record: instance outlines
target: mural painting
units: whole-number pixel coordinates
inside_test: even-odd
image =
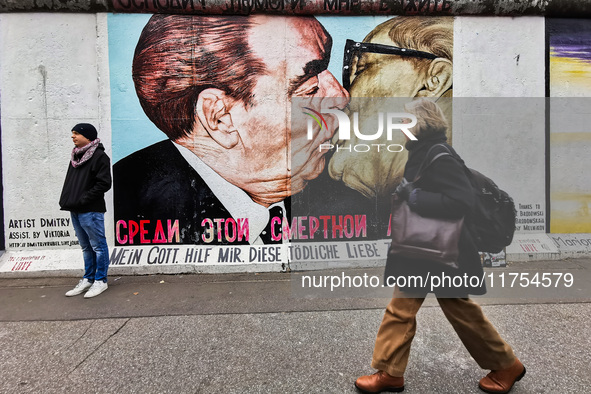
[[[145,141],[137,123],[119,111],[117,95],[122,85],[112,75],[115,226],[116,246],[179,245],[261,245],[291,241],[322,242],[348,240],[375,240],[387,238],[389,194],[400,180],[406,157],[400,151],[393,155],[343,155],[319,148],[320,144],[333,140],[337,125],[336,117],[327,116],[326,128],[313,139],[306,138],[306,122],[297,123],[289,110],[291,101],[298,103],[300,115],[303,108],[319,111],[323,108],[345,109],[351,97],[415,97],[451,95],[451,80],[453,31],[451,18],[390,18],[367,34],[362,52],[353,49],[344,73],[349,93],[328,69],[331,55],[343,53],[344,48],[335,48],[330,33],[315,18],[166,16],[154,15],[144,24],[137,40],[132,62],[133,85],[143,112],[167,139],[117,156],[126,140]],[[343,256],[334,247],[326,246],[319,250],[308,249],[307,255],[337,259]],[[116,30],[123,25],[115,14],[109,36],[120,37]],[[420,79],[419,74],[441,81],[436,86]],[[120,53],[118,40],[110,43],[111,53]],[[347,245],[345,253],[352,258],[360,256]],[[380,170],[388,166],[389,177],[382,178]],[[418,30],[427,31],[423,38],[410,33]],[[183,260],[175,251],[171,260]],[[233,262],[244,262],[241,257],[234,255]],[[374,250],[368,257],[381,258]],[[394,72],[405,66],[406,74]],[[400,48],[412,50],[410,55],[403,53]],[[374,244],[361,249],[377,250]],[[372,177],[381,179],[382,185],[372,181]],[[356,142],[334,141],[338,145]],[[160,256],[161,250],[151,249]],[[371,189],[362,185],[373,184]]]
[[[451,97],[453,28],[453,18],[356,18],[359,24],[373,26],[364,31],[365,39],[348,40],[343,47],[336,47],[329,31],[318,19],[305,17],[230,17],[111,15],[109,21],[112,110],[115,245],[129,248],[130,262],[148,258],[148,262],[192,262],[199,248],[165,250],[167,245],[209,245],[208,261],[260,262],[261,250],[271,255],[270,261],[280,261],[283,257],[329,259],[372,257],[376,259],[385,257],[388,238],[389,195],[401,178],[406,156],[402,149],[387,155],[346,153],[346,149],[318,149],[329,142],[341,147],[358,141],[338,141],[336,116],[325,116],[325,127],[308,139],[306,112],[329,108],[351,112],[358,97]],[[292,245],[287,249],[261,247],[270,244],[280,245],[289,241],[310,243],[314,246]],[[111,261],[124,263],[124,249],[114,250]],[[394,142],[403,147],[405,137],[399,132]],[[379,110],[363,105],[364,113]],[[211,249],[222,245],[238,247],[229,249]],[[343,50],[349,50],[342,68]],[[337,20],[326,18],[328,27]],[[358,241],[355,245],[337,241]]]
[[[547,19],[546,24],[549,46],[549,84],[551,100],[550,148],[551,156],[551,182],[550,186],[551,206],[551,233],[591,233],[591,179],[588,175],[588,170],[591,166],[591,158],[588,153],[591,146],[591,132],[588,127],[589,123],[588,109],[591,102],[591,46],[591,23],[587,20],[565,19]]]

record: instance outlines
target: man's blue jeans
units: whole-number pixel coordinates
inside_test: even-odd
[[[109,255],[107,243],[105,235],[104,218],[104,213],[98,212],[76,213],[71,211],[71,219],[78,239],[83,252],[83,256],[85,265],[85,271],[84,278],[88,279],[90,282],[99,281],[107,282],[107,273],[109,262]]]

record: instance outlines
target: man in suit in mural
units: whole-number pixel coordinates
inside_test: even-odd
[[[404,104],[416,98],[429,97],[437,101],[451,123],[452,118],[451,103],[453,80],[453,17],[393,17],[374,28],[361,42],[347,40],[343,65],[343,85],[350,93],[352,98],[347,111],[359,114],[359,129],[373,132],[376,128],[375,113],[404,112]],[[334,180],[341,181],[348,187],[357,191],[371,201],[374,208],[372,226],[378,238],[387,238],[389,225],[390,197],[402,179],[409,151],[392,152],[372,150],[362,154],[349,151],[351,147],[364,142],[352,134],[351,139],[335,141],[338,148],[329,161],[327,171]],[[403,133],[394,133],[389,141],[384,132],[380,138],[370,142],[376,144],[405,146],[406,141]],[[448,131],[448,141],[451,141],[451,126]]]
[[[405,112],[402,108],[406,101],[419,97],[446,98],[438,100],[438,104],[444,111],[451,124],[451,104],[453,76],[453,17],[416,17],[395,17],[377,26],[359,43],[348,39],[343,68],[343,84],[350,92],[352,99],[349,107],[351,112],[357,111],[359,106],[363,106],[360,116],[382,112]],[[391,155],[369,152],[364,156],[352,154],[341,148],[331,159],[329,166],[330,175],[335,179],[342,180],[350,187],[357,190],[368,197],[390,196],[400,181],[407,158],[407,150]],[[372,142],[405,145],[405,136],[399,133],[394,135],[396,139],[388,141],[378,140]],[[374,118],[360,120],[360,129],[375,130]],[[340,148],[359,143],[354,135],[349,141],[338,141]],[[406,98],[401,100],[356,100],[356,98]],[[393,110],[398,106],[400,111]]]
[[[318,130],[313,139],[307,139],[307,119],[292,120],[290,100],[299,97],[299,107],[343,109],[348,102],[348,94],[327,69],[332,41],[325,29],[314,18],[252,17],[217,17],[154,15],[144,28],[136,48],[133,64],[133,77],[140,102],[147,117],[170,138],[129,155],[114,165],[114,187],[116,234],[117,244],[168,243],[250,244],[267,242],[268,233],[267,223],[273,209],[280,215],[286,215],[284,199],[304,189],[309,180],[316,178],[325,167],[325,153],[318,149],[319,145],[331,139],[337,126],[336,118],[326,116],[326,127]]]

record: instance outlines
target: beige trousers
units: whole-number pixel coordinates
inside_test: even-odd
[[[512,349],[500,336],[494,327],[484,315],[480,306],[468,298],[437,298],[441,309],[468,351],[481,368],[489,370],[496,370],[510,367],[515,361],[515,356]],[[396,287],[393,298],[387,307],[384,317],[378,332],[373,355],[372,367],[379,370],[385,371],[392,376],[403,377],[407,365],[411,346],[416,330],[416,315],[424,301],[425,296],[409,298]]]

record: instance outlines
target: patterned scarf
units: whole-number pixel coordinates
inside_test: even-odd
[[[74,168],[76,168],[80,166],[86,162],[92,157],[98,146],[100,142],[100,138],[96,138],[96,139],[92,141],[88,144],[80,148],[74,147],[71,156],[71,163]],[[76,157],[80,157],[79,159]]]

